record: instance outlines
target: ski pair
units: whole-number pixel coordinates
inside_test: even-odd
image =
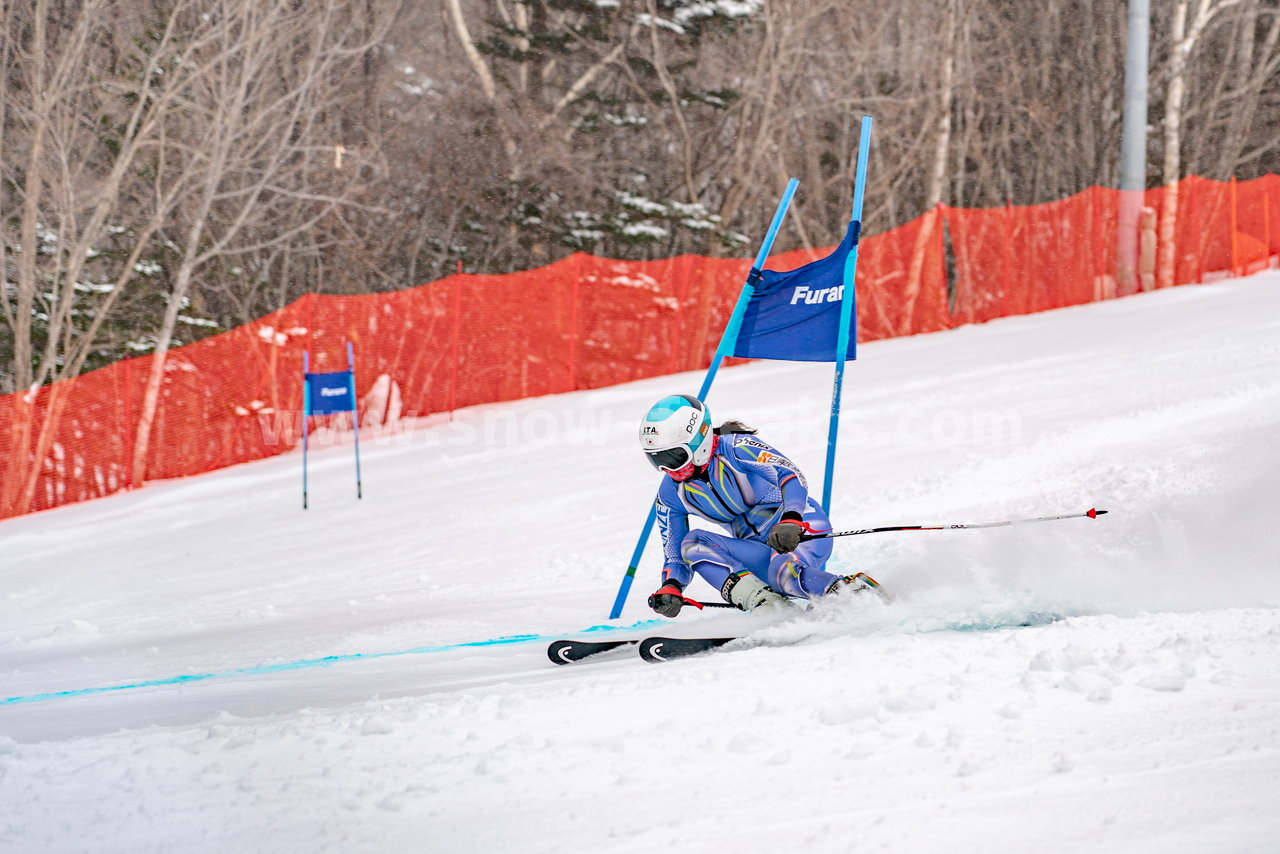
[[[713,638],[672,638],[657,636],[650,637],[603,641],[559,640],[550,644],[547,651],[549,659],[556,664],[570,664],[606,652],[626,646],[637,645],[641,658],[650,662],[661,662],[710,650],[722,646],[735,639],[731,637]]]
[[[549,645],[547,652],[550,660],[556,664],[569,664],[596,655],[630,645],[637,645],[641,658],[650,662],[658,662],[704,652],[724,645],[737,638],[732,637],[678,638],[651,636],[652,637],[604,641],[558,640]],[[878,582],[865,573],[860,572],[844,577],[838,583],[855,593],[872,591],[888,602],[888,597]],[[720,603],[694,603],[699,606],[736,607]]]

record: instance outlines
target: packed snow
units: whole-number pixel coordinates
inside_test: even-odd
[[[770,619],[711,609],[665,622],[644,607],[660,565],[652,543],[621,620],[605,619],[657,482],[634,442],[640,414],[663,394],[696,391],[700,373],[427,417],[361,440],[365,498],[356,500],[351,447],[340,438],[312,453],[310,510],[302,511],[300,452],[0,524],[0,852],[983,852],[1269,852],[1280,842],[1280,272],[1238,279],[866,345],[848,371],[833,516],[836,528],[978,522],[1107,508],[1107,516],[984,530],[886,533],[839,540],[833,567],[870,572],[894,597],[888,604],[865,595]],[[722,370],[709,401],[716,419],[743,418],[805,468],[815,493],[821,484],[831,366],[754,363]],[[549,639],[741,633],[722,651],[653,666],[626,649],[561,668],[544,654]]]

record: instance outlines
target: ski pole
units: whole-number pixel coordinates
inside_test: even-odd
[[[1075,518],[1088,518],[1095,519],[1100,515],[1105,514],[1109,511],[1091,508],[1087,512],[984,523],[936,525],[932,526],[920,525],[880,527],[876,528],[801,535],[801,541],[876,533],[898,531],[941,530],[987,528],[999,527],[1026,523],[1051,521]]]
[[[699,610],[706,608],[737,608],[737,606],[727,602],[700,601],[681,596],[680,598],[684,604],[695,608]]]

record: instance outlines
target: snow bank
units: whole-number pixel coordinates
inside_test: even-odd
[[[365,500],[354,501],[348,449],[326,448],[313,456],[310,511],[301,512],[299,460],[292,455],[3,523],[0,615],[0,851],[646,852],[744,850],[988,852],[993,845],[1049,852],[1256,852],[1274,848],[1280,757],[1280,549],[1272,523],[1280,506],[1280,274],[1194,287],[866,346],[848,375],[834,519],[839,527],[983,521],[1105,507],[1108,517],[993,530],[889,534],[849,538],[836,545],[836,566],[873,573],[896,598],[830,603],[770,623],[722,613],[681,617],[670,632],[750,631],[726,650],[688,661],[646,666],[629,651],[571,668],[551,666],[538,643],[459,647],[455,645],[522,634],[554,636],[603,622],[655,482],[632,445],[639,412],[660,395],[697,388],[696,374],[461,412],[453,422],[433,418],[364,446]],[[748,420],[813,475],[821,472],[830,376],[825,366],[758,363],[723,371],[710,402],[715,416]],[[651,619],[642,604],[658,570],[651,550],[621,624]],[[212,679],[89,694],[189,674]],[[60,691],[79,692],[41,703],[4,700]]]

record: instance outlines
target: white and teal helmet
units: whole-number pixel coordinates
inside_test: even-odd
[[[639,436],[640,444],[651,464],[657,469],[675,474],[692,473],[693,469],[708,464],[714,445],[709,408],[695,397],[687,395],[672,395],[663,398],[649,409],[640,425]]]

